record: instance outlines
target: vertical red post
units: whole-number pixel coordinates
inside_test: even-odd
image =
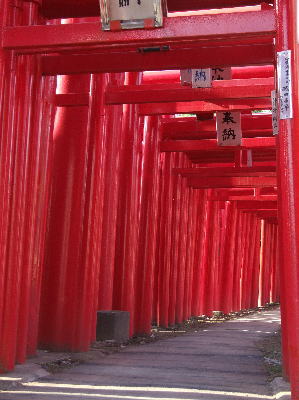
[[[265,276],[266,290],[266,303],[270,303],[271,295],[271,280],[273,268],[274,256],[274,225],[271,223],[269,223],[269,229],[268,250],[268,269],[267,276]]]
[[[182,176],[179,174],[174,174],[173,179],[174,190],[173,191],[173,212],[172,235],[172,248],[171,252],[172,262],[171,260],[172,265],[170,279],[170,290],[169,313],[169,325],[171,326],[175,324],[176,320],[176,304],[178,299],[177,294],[177,285],[179,277],[180,271],[179,245],[180,244],[179,237],[180,230],[178,228],[180,225],[181,207],[182,185]],[[181,158],[181,154],[177,153],[175,155],[175,165],[179,166]]]
[[[83,76],[67,78],[61,78],[62,85],[59,90],[65,93],[90,93],[89,106],[61,107],[57,113],[55,122],[51,209],[46,250],[45,272],[43,283],[40,332],[40,341],[42,345],[55,349],[86,350],[95,335],[95,330],[98,290],[103,202],[103,179],[102,170],[107,161],[105,152],[108,134],[106,128],[103,106],[103,89],[108,80],[103,76]],[[120,115],[114,117],[115,130]]]
[[[19,55],[0,51],[0,109],[2,120],[0,139],[0,171],[1,175],[0,226],[0,362],[0,370],[11,370],[16,362],[24,362],[27,355],[36,352],[40,288],[40,280],[42,269],[44,236],[45,238],[49,182],[49,155],[51,146],[50,133],[52,116],[51,107],[45,103],[45,92],[49,95],[53,88],[53,79],[40,79],[37,61],[32,55]],[[37,4],[25,4],[23,8],[11,7],[7,1],[1,1],[0,26],[14,25],[29,25],[37,22]]]
[[[180,206],[180,216],[179,229],[180,233],[179,244],[179,263],[177,283],[177,290],[176,313],[176,322],[181,323],[186,317],[186,310],[184,302],[185,296],[185,288],[187,261],[186,248],[187,244],[188,226],[188,212],[189,188],[187,185],[185,177],[181,180],[182,188],[182,194]],[[180,166],[185,167],[185,159]]]
[[[279,262],[278,255],[278,234],[277,225],[275,225],[274,228],[274,236],[273,265],[271,280],[271,302],[279,302],[279,269],[278,260]]]
[[[261,239],[261,221],[257,219],[256,229],[255,240],[253,252],[254,252],[253,266],[252,285],[251,284],[252,289],[251,302],[250,307],[253,308],[258,306],[259,298],[259,285],[260,267]]]
[[[192,309],[193,301],[193,294],[194,282],[196,279],[198,260],[197,256],[198,242],[199,239],[198,234],[199,233],[198,228],[199,215],[201,211],[200,202],[200,196],[201,194],[199,190],[194,190],[193,188],[192,192],[191,211],[191,221],[192,225],[190,233],[190,243],[191,247],[187,246],[187,252],[190,252],[190,257],[189,261],[190,267],[189,266],[190,272],[190,276],[188,288],[188,296],[187,311],[188,317],[193,316],[198,314],[193,314],[193,307]]]
[[[172,153],[166,153],[162,155],[162,179],[163,181],[161,195],[161,208],[160,231],[159,256],[159,324],[162,326],[168,326],[169,298],[169,283],[171,264],[171,239],[172,217],[172,198],[173,190],[172,173],[174,154]]]
[[[43,284],[41,331],[40,339],[43,344],[55,349],[86,349],[87,345],[78,344],[76,339],[77,331],[76,325],[78,316],[77,299],[78,282],[83,281],[84,272],[81,268],[82,258],[82,241],[84,226],[84,216],[86,175],[89,138],[87,134],[88,114],[88,107],[67,108],[63,107],[57,111],[55,125],[51,209],[46,251],[45,272]],[[89,93],[90,76],[77,76],[63,79],[61,88],[64,93]]]
[[[185,262],[183,246],[183,239],[184,241],[183,233],[186,213],[185,215],[183,204],[186,199],[186,195],[185,178],[180,177],[178,181],[177,194],[178,198],[177,205],[177,218],[175,222],[177,225],[177,231],[176,235],[177,241],[176,262],[177,275],[176,278],[175,286],[173,290],[175,291],[175,301],[174,308],[175,318],[174,322],[182,323],[183,319],[183,298],[184,290],[185,268]],[[183,158],[183,154],[179,154],[179,163],[178,165],[182,166]]]
[[[27,82],[23,87],[27,89],[22,97],[24,102],[23,110],[28,110],[20,134],[27,138],[25,148],[26,154],[23,164],[25,172],[23,197],[25,213],[24,218],[24,229],[26,233],[22,239],[24,244],[22,255],[23,260],[21,274],[21,286],[18,325],[17,349],[16,360],[20,363],[25,361],[27,354],[34,355],[37,345],[41,283],[44,257],[44,251],[50,187],[52,141],[53,105],[44,102],[45,93],[53,92],[55,86],[53,79],[39,79],[37,61],[26,56],[25,64],[27,72],[23,75]],[[33,84],[29,85],[30,79]]]
[[[192,213],[192,190],[189,186],[186,189],[187,200],[185,204],[186,209],[187,213],[187,222],[185,234],[186,235],[185,250],[184,248],[185,258],[185,278],[184,285],[183,308],[183,320],[190,318],[189,301],[191,293],[190,289],[191,269],[192,247],[191,236],[191,232],[193,228]]]
[[[139,196],[139,156],[141,148],[141,139],[139,129],[139,122],[137,105],[123,105],[123,117],[122,132],[120,136],[120,151],[119,178],[120,183],[117,210],[116,236],[115,247],[115,272],[114,295],[116,298],[116,305],[118,309],[125,310],[130,312],[130,333],[132,334],[135,329],[135,299],[136,295],[135,290],[137,284],[136,279],[137,258],[138,254],[138,236],[139,226],[138,222]],[[127,84],[138,84],[140,80],[140,73],[129,73],[127,76]]]
[[[205,302],[207,293],[209,289],[208,289],[207,285],[208,281],[209,257],[209,252],[211,229],[212,206],[212,202],[208,199],[211,194],[211,190],[206,190],[206,198],[204,203],[203,214],[203,221],[202,228],[203,232],[202,241],[201,264],[201,280],[202,284],[200,292],[199,303],[199,315],[206,315],[207,309]]]
[[[119,188],[120,182],[119,178],[120,144],[120,129],[122,118],[122,106],[114,105],[105,107],[105,117],[106,141],[105,146],[104,179],[103,183],[105,187],[103,207],[103,215],[102,226],[103,232],[102,236],[101,249],[99,292],[98,310],[111,310],[113,307],[113,294],[116,234],[117,210]],[[123,83],[123,75],[119,74],[111,74],[110,84],[117,85]]]
[[[105,89],[109,79],[107,74],[91,75],[90,90],[91,95],[90,97],[88,121],[87,132],[89,137],[87,170],[86,179],[86,192],[85,215],[82,239],[82,274],[85,279],[81,294],[80,304],[78,306],[77,341],[81,343],[89,343],[95,339],[96,331],[96,315],[98,299],[98,290],[100,259],[102,231],[104,186],[103,182],[104,178],[105,148],[107,136],[106,135],[103,98]]]
[[[157,117],[146,117],[144,124],[144,135],[143,166],[141,178],[142,182],[140,224],[138,258],[138,284],[136,296],[136,332],[149,334],[151,329],[153,304],[154,300],[155,264],[155,257],[157,245],[158,212],[159,204],[159,183],[160,179],[159,170],[159,151],[158,147],[159,139],[158,121]]]
[[[203,266],[204,270],[203,275],[203,282],[204,286],[202,294],[203,308],[202,313],[206,315],[210,316],[214,310],[215,302],[216,278],[216,274],[215,269],[218,268],[218,260],[217,256],[218,248],[218,233],[219,235],[218,228],[218,206],[219,208],[218,202],[214,202],[209,200],[207,202],[207,215],[206,213],[207,221],[207,228],[205,242],[205,247],[203,261]]]
[[[13,291],[8,298],[8,303],[4,301],[7,297],[7,280],[14,271],[11,267],[7,272],[7,260],[9,248],[8,242],[9,238],[11,205],[10,196],[13,178],[12,170],[14,161],[14,144],[15,140],[13,127],[16,116],[15,111],[15,84],[16,76],[14,64],[15,60],[1,49],[0,52],[0,63],[1,73],[0,88],[1,100],[0,105],[1,109],[2,123],[0,129],[0,170],[1,174],[0,187],[1,191],[0,206],[0,309],[0,371],[13,369],[15,359],[15,345],[16,334],[14,324],[15,315],[10,313],[9,307],[11,302],[17,300]],[[4,27],[10,24],[12,10],[9,6],[8,1],[2,0],[0,4],[2,11],[0,15],[1,35]],[[7,329],[12,332],[12,336],[8,334]],[[17,307],[17,304],[12,304],[13,307]],[[9,280],[13,283],[13,280]]]
[[[221,262],[222,262],[221,279],[220,277],[221,282],[220,303],[220,310],[226,313],[232,312],[233,306],[232,307],[233,300],[233,289],[234,267],[234,259],[236,239],[237,213],[235,204],[232,202],[226,202],[225,207],[225,212],[223,220],[223,234],[222,238],[223,244],[223,252]]]
[[[283,346],[286,371],[290,376],[293,400],[299,400],[299,278],[299,253],[298,249],[299,237],[299,213],[297,200],[299,196],[299,158],[298,153],[299,143],[297,134],[299,117],[298,58],[298,39],[296,28],[298,24],[296,17],[298,4],[293,0],[277,0],[276,4],[277,16],[277,32],[276,51],[292,50],[291,69],[294,116],[290,119],[280,120],[278,142],[278,177],[279,225],[280,257],[282,332]]]
[[[212,311],[219,310],[220,292],[220,287],[221,285],[220,280],[221,272],[220,268],[221,268],[220,258],[221,244],[220,246],[221,240],[222,228],[221,223],[222,225],[222,208],[223,202],[213,202],[215,207],[213,225],[214,223],[213,232],[212,249],[211,272],[211,280],[213,296],[211,300],[210,306]]]
[[[255,275],[256,267],[256,249],[257,239],[259,240],[260,238],[258,230],[259,220],[253,214],[252,219],[252,234],[250,242],[250,247],[249,262],[248,269],[249,267],[248,280],[248,289],[247,308],[252,308],[257,306],[257,301],[255,305],[255,279],[256,273]]]
[[[238,210],[238,215],[237,224],[238,234],[236,237],[236,252],[234,262],[234,271],[233,294],[233,311],[241,310],[241,298],[240,293],[241,293],[240,289],[241,281],[242,261],[243,245],[243,238],[245,227],[245,214],[239,211]]]
[[[244,213],[244,227],[242,241],[242,249],[241,274],[240,291],[241,305],[241,309],[245,309],[246,307],[247,284],[247,267],[248,267],[247,263],[249,248],[250,226],[250,216],[248,213]]]
[[[196,238],[194,259],[193,272],[192,297],[191,315],[196,316],[200,315],[200,296],[202,288],[202,252],[204,245],[203,241],[204,233],[204,223],[203,225],[204,217],[204,212],[206,200],[206,190],[197,190],[198,196],[199,197],[198,204],[198,217],[196,223],[196,232],[195,234]]]

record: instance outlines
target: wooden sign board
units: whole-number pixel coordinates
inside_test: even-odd
[[[191,85],[192,75],[192,69],[183,69],[185,70],[180,70],[180,76],[181,84],[185,86]]]
[[[231,67],[222,68],[218,67],[219,68],[212,68],[212,80],[228,80],[232,79],[232,72]]]
[[[224,112],[217,112],[216,115],[217,139],[218,146],[240,146],[242,137],[241,122],[241,112],[234,112],[226,111]]]
[[[285,50],[287,51],[277,52],[277,67],[278,87],[279,101],[280,115],[280,119],[288,119],[293,118],[292,81],[291,58],[291,50]]]
[[[102,30],[134,29],[160,27],[163,25],[163,15],[162,2],[165,0],[100,0],[100,4],[102,24]]]
[[[278,107],[277,94],[276,90],[272,90],[274,91],[271,91],[272,109],[272,121],[273,135],[278,135],[279,129],[279,120]]]
[[[212,72],[210,68],[206,68],[208,69],[192,69],[192,71],[191,84],[192,88],[204,88],[211,87],[212,85]]]
[[[231,67],[226,68],[218,68],[196,69],[188,69],[180,71],[181,81],[181,85],[189,85],[193,87],[193,88],[210,87],[212,86],[212,80],[230,80],[232,76]]]

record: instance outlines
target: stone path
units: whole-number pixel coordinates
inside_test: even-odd
[[[255,343],[277,330],[280,322],[279,310],[273,310],[214,325],[204,330],[149,344],[129,346],[122,351],[99,359],[93,360],[62,372],[45,376],[36,381],[19,383],[15,388],[0,391],[0,400],[76,400],[80,399],[127,400],[203,400],[216,400],[273,399],[270,386],[267,382],[262,356]],[[17,379],[17,372],[4,376],[0,379]]]

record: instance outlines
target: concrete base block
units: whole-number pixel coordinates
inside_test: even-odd
[[[130,313],[126,311],[111,311],[97,311],[97,319],[96,340],[113,340],[119,343],[126,342],[129,338],[129,331]]]

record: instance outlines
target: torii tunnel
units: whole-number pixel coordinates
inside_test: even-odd
[[[299,400],[299,156],[298,41],[297,0],[169,0],[162,28],[102,31],[100,20],[100,8],[97,0],[0,0],[1,44],[0,225],[0,367],[5,373],[35,354],[37,347],[60,351],[86,351],[95,339],[97,310],[125,310],[130,312],[130,335],[150,333],[152,322],[167,327],[199,315],[211,315],[215,309],[227,313],[279,301],[281,305],[284,370],[291,383],[293,400]],[[278,118],[279,135],[273,136],[271,91],[277,90],[282,73],[277,66],[277,55],[287,51],[289,55],[289,100],[293,115]],[[219,146],[216,139],[216,111],[241,112],[242,142],[240,146]],[[211,88],[194,88],[180,84],[180,69],[231,67],[232,79],[213,81]]]

